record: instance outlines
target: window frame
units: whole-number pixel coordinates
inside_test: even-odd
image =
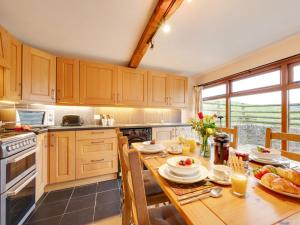
[[[281,91],[281,132],[284,133],[288,132],[289,123],[288,112],[289,104],[289,100],[288,91],[292,89],[300,88],[300,81],[293,81],[293,67],[300,64],[300,54],[295,56],[284,59],[265,65],[235,74],[213,81],[200,85],[204,88],[211,87],[222,84],[226,83],[226,94],[204,98],[200,99],[203,101],[208,100],[213,100],[222,98],[226,97],[226,127],[230,127],[230,98],[233,97],[244,96],[254,94],[269,93],[267,92]],[[264,73],[275,71],[276,70],[280,70],[280,85],[272,85],[265,87],[257,88],[241,91],[236,92],[232,92],[232,82],[260,75]],[[288,148],[287,141],[283,140],[281,142],[281,148],[287,150],[282,153],[286,156],[296,160],[300,161],[300,154],[296,153],[288,152]]]

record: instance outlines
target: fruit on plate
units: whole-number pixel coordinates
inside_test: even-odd
[[[274,179],[280,178],[277,174],[269,173],[265,174],[264,174],[261,179],[261,183],[269,187],[273,186],[271,185]]]
[[[154,141],[156,140],[154,139],[150,141],[150,144],[153,145],[157,142]]]
[[[266,148],[262,146],[257,146],[257,151],[261,153],[270,153],[271,152],[269,148]]]
[[[290,169],[286,169],[278,167],[277,169],[276,167],[276,171],[279,176],[286,179],[291,182],[295,184],[296,185],[300,185],[300,172],[295,170]]]
[[[180,160],[178,163],[178,165],[183,166],[189,166],[195,163],[194,159],[188,158],[184,160]]]
[[[261,179],[263,175],[267,174],[268,173],[272,173],[277,174],[277,172],[276,167],[275,167],[271,165],[266,165],[261,168],[255,169],[253,171],[254,176],[258,179]]]

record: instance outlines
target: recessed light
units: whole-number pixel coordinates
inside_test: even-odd
[[[193,1],[191,0],[187,0],[188,3],[191,3]]]
[[[165,33],[169,33],[171,29],[170,25],[166,23],[164,23],[162,28],[164,32]]]

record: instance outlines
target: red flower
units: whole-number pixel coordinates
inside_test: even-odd
[[[203,119],[204,117],[203,113],[202,112],[198,112],[198,115],[199,119]]]

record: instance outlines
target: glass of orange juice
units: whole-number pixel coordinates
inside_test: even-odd
[[[234,194],[240,197],[245,196],[247,188],[248,180],[248,175],[245,173],[233,173],[231,176],[232,190],[233,194]]]
[[[195,140],[190,138],[191,139],[186,139],[186,143],[190,145],[190,151],[191,153],[195,152],[196,148],[196,141]]]
[[[186,143],[184,143],[182,147],[182,154],[185,155],[189,155],[190,153],[190,145]]]

